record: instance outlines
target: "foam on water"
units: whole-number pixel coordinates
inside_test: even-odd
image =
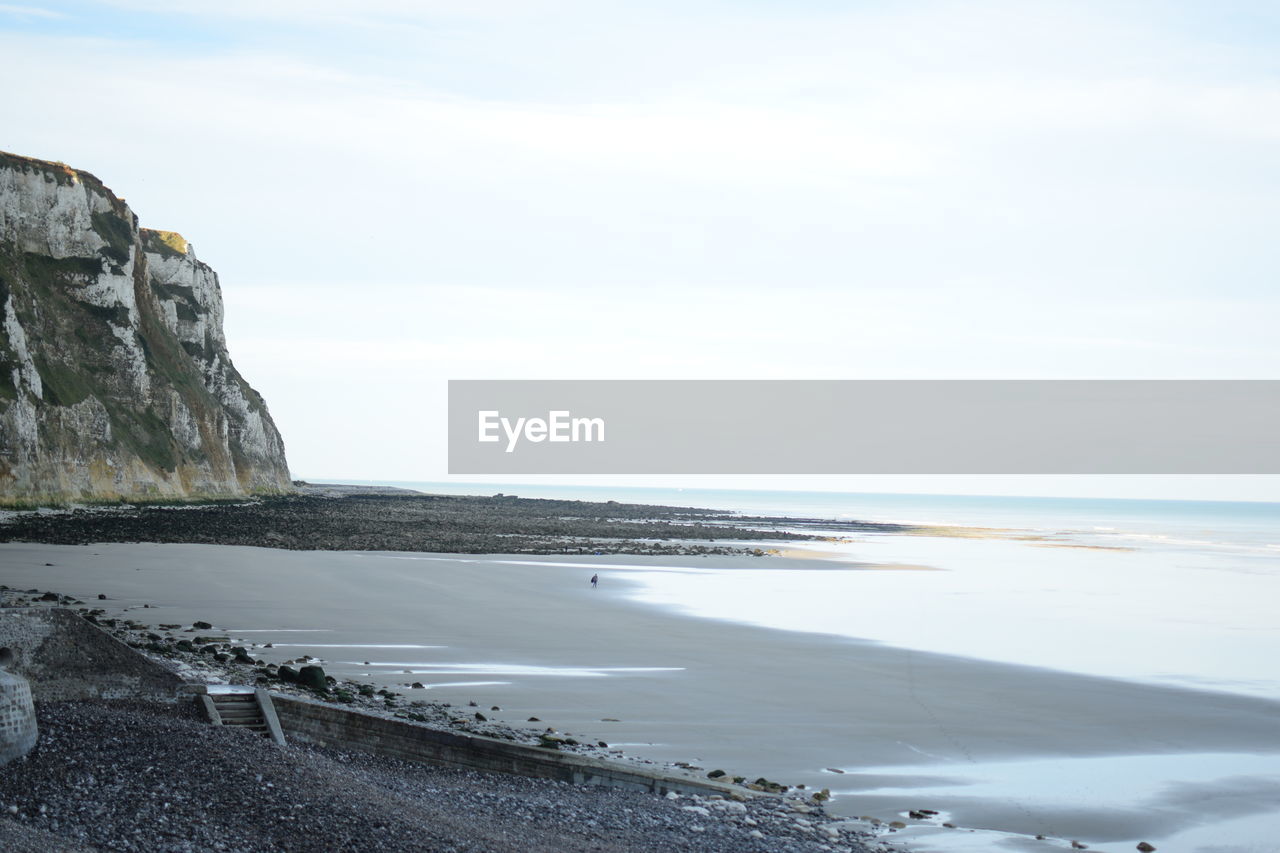
[[[447,646],[439,645],[407,644],[326,644],[304,643],[274,643],[272,647],[279,648],[295,647],[316,648],[358,648],[381,649],[432,649],[447,648]]]
[[[436,663],[414,662],[372,662],[366,665],[374,667],[395,668],[411,674],[454,674],[461,673],[543,677],[547,676],[576,678],[601,677],[616,674],[624,674],[683,671],[684,667],[587,667],[545,666],[499,663]],[[363,662],[343,661],[343,665],[365,665]]]

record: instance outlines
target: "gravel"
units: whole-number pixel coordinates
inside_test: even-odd
[[[265,851],[548,851],[805,851],[888,851],[861,823],[829,819],[821,810],[778,798],[747,802],[688,796],[676,798],[415,764],[381,757],[296,745],[282,749],[250,733],[205,725],[192,707],[127,702],[46,703],[38,707],[41,736],[37,749],[0,772],[0,850],[219,851],[253,853]]]

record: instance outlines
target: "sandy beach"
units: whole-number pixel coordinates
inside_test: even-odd
[[[1240,779],[1230,797],[1209,790],[1188,810],[1186,796],[1139,803],[1120,799],[1111,808],[1073,807],[1068,797],[1051,807],[1024,808],[1001,797],[858,793],[889,787],[907,792],[937,782],[911,769],[926,762],[957,773],[986,763],[1036,759],[1274,753],[1280,740],[1280,703],[1250,697],[1143,684],[903,649],[835,636],[774,630],[687,616],[630,599],[629,570],[750,569],[760,561],[728,557],[549,557],[286,551],[246,547],[158,544],[67,546],[10,543],[0,546],[0,581],[11,586],[50,588],[89,600],[108,596],[96,605],[155,622],[208,621],[236,637],[275,647],[255,653],[280,661],[307,653],[322,658],[326,670],[437,700],[501,705],[500,719],[515,723],[534,715],[545,725],[599,739],[655,762],[684,762],[836,792],[831,811],[893,820],[909,809],[935,809],[962,827],[996,827],[1025,837],[1002,837],[1001,844],[1020,847],[1036,834],[1099,844],[1163,837],[1188,827],[1267,808],[1274,778]],[[812,561],[769,557],[770,569],[812,568]],[[586,582],[597,571],[605,581],[597,590]]]

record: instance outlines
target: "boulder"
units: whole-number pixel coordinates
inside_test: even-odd
[[[317,665],[309,665],[301,668],[298,673],[298,683],[303,686],[319,692],[328,692],[329,684],[323,668]]]

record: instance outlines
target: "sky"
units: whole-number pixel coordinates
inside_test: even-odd
[[[445,477],[445,381],[484,378],[914,379],[963,378],[1279,378],[1280,254],[1280,7],[1268,2],[949,2],[497,0],[1,2],[0,148],[90,170],[129,202],[145,226],[181,231],[221,276],[231,357],[267,401],[285,440],[295,477],[436,480]],[[1276,477],[1238,480],[1084,484],[1107,495],[1280,498]],[[881,479],[824,481],[835,488],[886,490]],[[1041,494],[1060,488],[1047,481],[998,487]]]

